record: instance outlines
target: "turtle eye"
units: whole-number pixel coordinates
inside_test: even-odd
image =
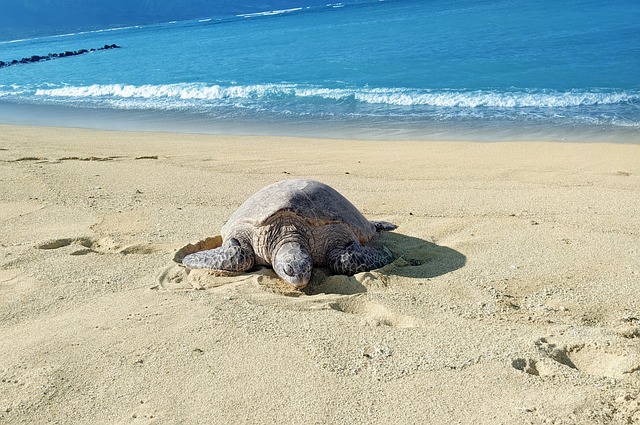
[[[296,274],[295,273],[291,265],[290,264],[286,264],[284,267],[284,270],[287,275],[292,277]]]

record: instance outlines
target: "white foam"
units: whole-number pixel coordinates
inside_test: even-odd
[[[303,9],[299,7],[298,8],[294,8],[279,10],[251,13],[246,14],[242,14],[236,15],[239,17],[250,18],[255,17],[266,16],[270,16],[284,14],[299,11]]]
[[[300,86],[292,84],[234,85],[227,86],[187,83],[162,85],[131,85],[119,84],[80,86],[68,86],[53,88],[40,88],[35,91],[36,96],[76,98],[96,98],[101,97],[153,99],[155,98],[193,100],[242,99],[267,100],[278,97],[286,96],[302,98],[317,98],[335,100],[354,99],[361,103],[399,106],[422,106],[448,108],[501,108],[506,109],[529,108],[559,108],[616,104],[640,101],[640,92],[573,91],[565,92],[554,92],[516,91],[510,92],[482,91],[430,90],[370,88],[349,89],[308,86]]]
[[[356,99],[363,102],[375,104],[384,104],[402,106],[419,106],[475,108],[485,107],[496,108],[555,108],[612,104],[640,100],[640,93],[632,94],[624,92],[519,92],[473,91],[469,92],[461,91],[418,91],[403,89],[374,89],[366,91],[360,91],[355,94]]]

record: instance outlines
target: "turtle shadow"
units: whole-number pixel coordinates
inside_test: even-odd
[[[397,233],[386,233],[380,238],[379,243],[386,246],[393,252],[396,257],[395,262],[398,266],[389,270],[389,274],[413,278],[434,278],[457,270],[465,266],[466,262],[466,256],[458,251],[448,247],[439,245],[422,239]],[[403,265],[401,260],[403,260],[407,263]]]
[[[309,286],[302,291],[307,295],[314,295],[322,293],[349,295],[367,292],[373,290],[383,290],[388,286],[389,276],[393,275],[417,279],[431,279],[454,271],[466,266],[466,256],[451,248],[443,246],[418,238],[397,233],[384,233],[378,240],[376,244],[386,246],[394,254],[395,260],[389,264],[379,269],[350,276],[340,275],[333,275],[327,268],[316,268]]]

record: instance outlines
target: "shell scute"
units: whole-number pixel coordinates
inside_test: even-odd
[[[223,227],[222,231],[223,235],[228,234],[240,224],[249,224],[257,227],[270,224],[282,216],[293,214],[302,219],[310,226],[317,227],[329,224],[343,224],[347,226],[362,240],[368,240],[376,233],[375,226],[364,217],[354,205],[334,189],[327,185],[313,180],[285,180],[273,184],[262,189],[247,199],[234,213]]]

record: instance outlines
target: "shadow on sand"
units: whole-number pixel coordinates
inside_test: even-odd
[[[407,266],[397,268],[389,274],[415,278],[432,278],[443,275],[461,268],[466,264],[466,257],[461,253],[453,249],[435,244],[421,239],[396,233],[387,233],[382,236],[380,243],[388,247],[398,258],[402,258],[408,263]]]
[[[466,257],[461,253],[453,249],[435,244],[421,239],[397,233],[385,233],[380,238],[378,243],[387,247],[393,252],[396,258],[392,263],[378,270],[358,274],[354,276],[331,275],[327,268],[316,268],[310,285],[302,291],[307,295],[326,293],[349,295],[363,293],[373,289],[387,287],[388,276],[400,276],[418,279],[434,278],[462,268],[466,263]]]

